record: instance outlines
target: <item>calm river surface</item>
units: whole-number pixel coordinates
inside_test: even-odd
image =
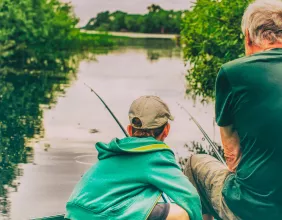
[[[193,143],[207,145],[202,134],[185,113],[177,104],[178,102],[185,106],[200,123],[212,139],[218,140],[218,135],[213,125],[213,119],[214,115],[213,104],[203,104],[193,100],[185,95],[186,85],[185,76],[186,72],[179,48],[169,47],[167,42],[163,40],[150,46],[145,44],[141,47],[128,46],[111,51],[106,54],[95,55],[96,60],[89,61],[85,60],[80,61],[77,73],[66,83],[59,83],[53,92],[59,91],[52,105],[47,107],[40,102],[38,105],[42,113],[39,118],[40,134],[33,138],[29,137],[25,145],[30,147],[29,159],[24,163],[19,163],[15,176],[10,182],[9,187],[5,186],[0,205],[0,219],[13,219],[18,220],[64,213],[66,202],[74,186],[86,170],[97,161],[97,153],[93,145],[98,141],[108,142],[114,137],[123,137],[121,130],[98,99],[83,83],[86,83],[95,89],[105,100],[124,126],[128,124],[128,110],[132,101],[142,95],[157,95],[167,102],[175,118],[171,125],[172,129],[167,142],[174,150],[178,156],[184,157],[188,152],[184,145]],[[32,99],[24,101],[32,104]]]

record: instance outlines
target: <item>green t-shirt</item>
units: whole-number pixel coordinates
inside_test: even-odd
[[[282,219],[282,175],[281,171],[282,165],[282,49],[272,49],[233,61],[222,66],[217,78],[216,87],[216,120],[219,126],[224,127],[232,124],[237,131],[240,138],[240,146],[242,154],[242,158],[238,166],[236,174],[233,174],[226,179],[222,193],[228,206],[234,214],[245,220],[256,219]]]

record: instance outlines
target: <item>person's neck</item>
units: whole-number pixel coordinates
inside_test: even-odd
[[[251,55],[257,53],[266,51],[279,48],[282,48],[282,43],[278,43],[274,44],[264,44],[264,46],[262,47],[255,45],[252,46],[251,49],[247,55]]]
[[[282,48],[282,43],[278,43],[276,44],[270,44],[266,46],[263,50],[264,51],[270,50],[273,49]]]
[[[247,56],[251,55],[265,51],[271,50],[273,49],[282,48],[282,43],[277,43],[273,44],[266,42],[265,43],[264,41],[263,46],[261,46],[254,44],[246,44],[246,54]]]

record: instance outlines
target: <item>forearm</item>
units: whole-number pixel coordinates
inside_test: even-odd
[[[226,162],[228,167],[231,172],[235,172],[237,167],[239,163],[241,158],[240,141],[238,134],[233,128],[232,126],[227,126],[229,127],[221,127],[220,130],[221,138],[224,151],[224,155],[226,159]]]
[[[166,219],[167,220],[189,220],[190,218],[187,212],[182,208],[176,204],[172,203],[170,205],[170,210],[168,215]]]

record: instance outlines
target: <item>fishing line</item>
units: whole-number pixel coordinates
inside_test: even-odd
[[[221,155],[218,150],[217,147],[213,141],[212,141],[204,130],[198,122],[190,113],[186,108],[179,103],[177,103],[179,107],[183,110],[189,115],[192,120],[196,125],[202,133],[207,141],[208,141],[213,150],[217,157],[223,164],[227,166],[226,163]]]
[[[114,114],[107,105],[101,97],[89,86],[85,83],[83,84],[90,89],[92,93],[93,92],[95,94],[104,105],[114,119],[117,123],[123,132],[126,137],[128,137],[129,136],[124,128]]]

